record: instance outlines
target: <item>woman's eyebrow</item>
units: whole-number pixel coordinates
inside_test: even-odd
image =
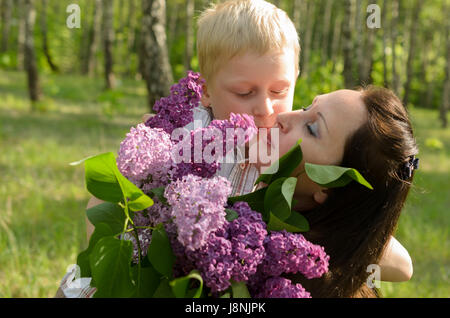
[[[325,119],[322,113],[321,112],[317,112],[317,113],[323,121],[328,132],[329,134],[329,130]]]

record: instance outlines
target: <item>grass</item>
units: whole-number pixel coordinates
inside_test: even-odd
[[[413,261],[414,273],[411,281],[400,283],[382,283],[382,291],[385,297],[450,297],[450,217],[449,213],[450,202],[450,128],[442,129],[438,120],[438,112],[424,109],[412,109],[411,114],[416,137],[419,147],[420,168],[415,175],[414,186],[409,196],[404,210],[401,215],[396,237],[408,250]],[[442,143],[441,147],[434,146],[429,140],[437,140]]]
[[[0,199],[0,297],[53,297],[68,266],[76,262],[76,255],[86,247],[84,211],[89,195],[84,185],[84,166],[72,167],[69,163],[91,155],[109,151],[116,152],[121,141],[130,127],[140,122],[141,115],[147,111],[145,87],[142,82],[124,81],[117,89],[117,94],[102,94],[102,80],[68,75],[42,75],[42,85],[46,98],[37,106],[40,111],[30,112],[25,77],[22,73],[0,71]],[[411,109],[412,117],[421,152],[420,156],[421,166],[416,176],[415,185],[400,220],[396,237],[409,251],[414,263],[414,275],[411,281],[403,283],[382,283],[382,292],[387,297],[450,297],[450,242],[449,238],[450,218],[447,212],[450,205],[450,131],[439,128],[436,110]],[[442,142],[430,143],[429,138]]]

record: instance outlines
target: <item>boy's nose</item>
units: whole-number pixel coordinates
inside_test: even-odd
[[[272,100],[267,97],[262,99],[256,103],[253,109],[253,115],[256,117],[267,117],[273,114],[274,113],[273,104]]]

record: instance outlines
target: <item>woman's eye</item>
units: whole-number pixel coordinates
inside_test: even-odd
[[[303,111],[307,111],[313,106],[311,105],[307,106],[309,107],[303,108]]]
[[[318,137],[318,130],[317,123],[310,123],[306,124],[306,126],[308,130],[308,131],[312,136],[317,137]]]
[[[241,97],[245,97],[249,96],[252,92],[250,90],[249,92],[241,93],[236,93],[237,95]]]

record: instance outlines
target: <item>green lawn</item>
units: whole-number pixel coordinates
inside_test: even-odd
[[[84,217],[84,211],[89,195],[84,186],[84,170],[82,165],[73,167],[69,163],[91,155],[109,151],[116,152],[121,141],[130,127],[140,122],[140,117],[146,110],[146,92],[142,82],[123,81],[115,94],[101,94],[103,81],[99,79],[89,79],[75,75],[42,75],[42,84],[46,99],[37,106],[41,110],[30,113],[24,73],[0,71],[0,243],[0,297],[53,297],[67,266],[76,262],[76,256],[86,245]],[[450,129],[444,130],[439,128],[436,111],[413,109],[412,114],[420,149],[421,167],[416,176],[415,186],[410,196],[400,222],[396,236],[409,251],[414,263],[414,275],[411,281],[404,283],[382,283],[382,291],[386,297],[450,297],[450,241],[449,237],[450,219],[448,212],[450,204]],[[435,138],[444,143],[440,149],[438,144],[433,147],[426,147],[427,138]]]

